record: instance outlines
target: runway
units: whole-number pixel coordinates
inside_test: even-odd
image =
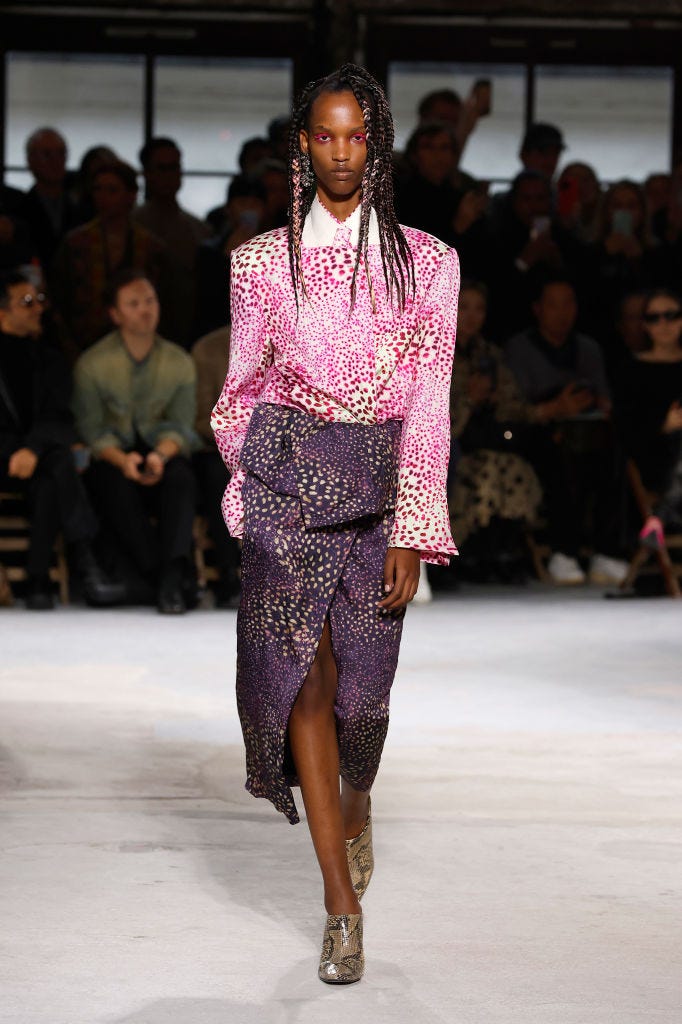
[[[7,1024],[454,1024],[679,1024],[682,1014],[682,604],[668,599],[606,602],[597,588],[557,591],[536,585],[524,590],[468,589],[409,610],[384,759],[373,797],[377,870],[364,902],[367,973],[361,984],[342,989],[323,986],[315,975],[324,916],[316,866],[305,825],[292,827],[267,804],[243,791],[242,747],[233,693],[235,612],[197,611],[178,621],[147,610],[62,609],[48,615],[1,609],[0,713],[2,946],[0,1021]]]

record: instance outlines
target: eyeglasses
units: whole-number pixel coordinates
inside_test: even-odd
[[[682,309],[677,309],[673,310],[667,310],[662,312],[656,313],[655,312],[643,314],[642,319],[646,324],[655,324],[664,321],[670,323],[674,322],[682,318]]]
[[[29,308],[36,304],[44,305],[46,301],[46,296],[42,293],[37,293],[35,296],[29,293],[21,297],[18,301],[18,305],[24,308]]]

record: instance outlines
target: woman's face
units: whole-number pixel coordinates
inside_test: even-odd
[[[573,163],[564,168],[558,181],[559,189],[564,181],[575,182],[581,206],[589,206],[595,203],[599,197],[600,191],[599,183],[590,167],[580,163]]]
[[[366,131],[362,111],[352,92],[346,91],[338,93],[323,93],[312,103],[308,128],[300,131],[300,150],[309,153],[319,189],[333,202],[345,202],[360,192],[367,156]]]
[[[448,132],[445,131],[430,135],[423,135],[417,143],[414,153],[414,164],[419,175],[431,183],[437,185],[442,184],[454,171],[456,164],[456,156],[452,141]]]
[[[672,297],[666,296],[656,296],[647,303],[643,313],[644,330],[651,341],[654,350],[667,350],[680,344],[680,337],[682,333],[682,310],[679,303]]]
[[[129,192],[117,174],[104,172],[97,175],[93,182],[92,195],[93,201],[97,214],[104,219],[117,218],[130,213],[135,203],[136,192]]]
[[[457,334],[458,339],[465,341],[481,332],[486,318],[487,309],[485,299],[476,289],[466,288],[461,291],[459,299]]]
[[[610,215],[612,222],[615,211],[627,211],[631,216],[633,230],[636,231],[641,227],[643,218],[643,213],[639,197],[636,191],[629,186],[623,185],[615,189],[611,196],[610,205]]]

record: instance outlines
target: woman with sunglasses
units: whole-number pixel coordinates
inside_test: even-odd
[[[640,542],[653,547],[662,545],[665,527],[677,529],[682,525],[682,299],[673,291],[662,288],[649,292],[645,298],[642,317],[648,348],[633,355],[624,368],[620,389],[620,406],[627,451],[637,463],[645,488],[662,496],[640,532]]]

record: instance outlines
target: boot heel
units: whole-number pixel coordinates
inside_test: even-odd
[[[359,915],[328,915],[324,930],[321,957],[318,972],[319,979],[328,984],[349,984],[361,980],[364,970],[363,931],[363,916]]]

